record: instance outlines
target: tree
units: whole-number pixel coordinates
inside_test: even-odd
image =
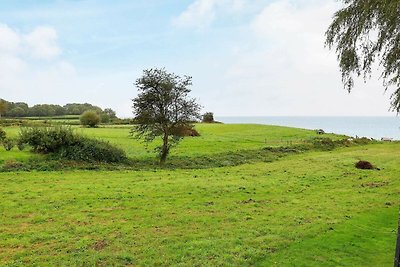
[[[110,117],[107,113],[103,112],[100,114],[100,119],[101,123],[109,123],[110,121]]]
[[[2,99],[0,99],[0,120],[3,114],[5,114],[8,108],[8,105],[6,101]]]
[[[90,110],[86,111],[80,116],[80,121],[83,126],[94,127],[95,127],[99,124],[100,120],[100,116],[98,115],[96,111]]]
[[[399,113],[400,111],[400,59],[400,0],[342,0],[346,6],[334,14],[334,18],[326,33],[326,44],[331,50],[334,46],[338,57],[339,65],[342,75],[342,80],[346,89],[350,92],[354,86],[354,75],[360,77],[362,74],[365,80],[370,77],[372,66],[376,60],[383,69],[381,75],[385,91],[394,85],[395,89],[391,96],[391,108]]]
[[[104,113],[108,115],[110,119],[115,119],[117,118],[116,113],[115,111],[110,108],[106,108],[105,110],[104,108]]]
[[[204,123],[213,123],[214,121],[214,114],[211,112],[205,112],[207,113],[203,114],[202,121]]]
[[[16,107],[8,111],[7,115],[10,117],[15,117],[15,118],[19,117],[23,117],[26,113],[24,109],[20,107]]]
[[[178,144],[182,137],[180,133],[182,128],[193,128],[192,122],[200,119],[200,105],[196,103],[196,100],[188,97],[188,94],[192,91],[188,88],[192,85],[192,78],[188,76],[180,77],[173,73],[169,73],[164,69],[151,69],[144,70],[142,78],[137,79],[135,84],[139,92],[138,96],[133,101],[133,109],[135,117],[134,119],[136,124],[132,130],[134,137],[144,139],[147,143],[151,142],[157,137],[161,137],[162,141],[162,145],[157,148],[161,165],[165,162],[172,146]]]

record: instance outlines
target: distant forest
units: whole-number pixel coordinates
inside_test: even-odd
[[[116,114],[113,110],[108,108],[103,110],[103,109],[97,106],[87,103],[82,104],[78,103],[70,103],[63,106],[59,105],[51,104],[38,104],[31,107],[27,103],[21,102],[10,102],[0,98],[0,112],[2,117],[16,118],[29,117],[48,117],[55,116],[76,115],[80,115],[88,110],[92,110],[100,114],[107,114],[111,119],[116,118]]]

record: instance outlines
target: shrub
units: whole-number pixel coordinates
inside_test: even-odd
[[[115,147],[107,142],[89,138],[75,134],[70,127],[56,127],[54,128],[29,128],[21,129],[20,138],[19,142],[25,144],[29,144],[35,152],[48,154],[52,154],[57,158],[64,159],[93,162],[93,161],[110,163],[115,162],[122,162],[127,158],[125,152],[121,149]]]
[[[29,144],[35,152],[47,154],[48,153],[53,153],[60,150],[63,146],[64,147],[72,145],[75,141],[75,137],[71,127],[40,128],[35,127],[33,128],[21,128],[19,142],[25,144]]]
[[[312,144],[315,148],[325,150],[331,150],[335,148],[335,143],[332,139],[328,138],[313,138],[311,141]]]
[[[181,137],[191,136],[192,137],[196,137],[200,136],[199,132],[193,128],[192,124],[191,126],[186,126],[176,127],[173,132],[174,134],[175,135]]]
[[[21,151],[23,151],[25,148],[25,143],[18,141],[17,144],[18,149]]]
[[[81,125],[91,127],[95,127],[99,124],[100,120],[100,116],[94,111],[92,110],[88,110],[83,113],[80,118]]]
[[[111,119],[110,120],[110,116],[106,113],[102,113],[100,116],[100,119],[101,123],[109,123]]]
[[[6,133],[1,127],[0,129],[0,142],[2,142],[6,137]]]
[[[14,140],[13,140],[9,138],[5,138],[2,142],[3,143],[3,147],[4,147],[6,151],[10,151],[15,145],[15,144]]]
[[[75,145],[62,147],[55,155],[61,158],[73,160],[84,161],[92,162],[92,161],[112,163],[121,162],[127,158],[125,152],[121,149],[114,146],[107,142],[99,140],[79,136],[74,144]]]
[[[214,121],[214,114],[212,112],[208,112],[204,114],[203,113],[202,122],[205,123],[213,123]]]
[[[8,171],[12,170],[16,170],[20,169],[24,166],[23,163],[19,162],[15,160],[9,160],[5,161],[2,167],[3,172],[4,170]]]

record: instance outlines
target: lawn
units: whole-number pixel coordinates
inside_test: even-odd
[[[117,266],[121,265],[146,266],[393,266],[393,262],[400,195],[400,143],[343,148],[328,152],[311,152],[285,157],[270,163],[245,164],[240,166],[197,170],[166,170],[114,172],[86,171],[0,173],[1,218],[0,225],[0,265],[23,266],[28,265],[77,266]],[[207,125],[199,129],[210,142],[218,143],[218,133],[233,145],[243,139],[230,132],[205,127],[219,127]],[[235,149],[262,146],[266,133],[261,130],[247,132],[238,129],[237,135],[248,136],[248,142],[236,145]],[[358,159],[369,160],[381,170],[356,170],[353,165]],[[115,135],[115,143],[121,142],[117,138],[127,133],[122,131]],[[181,152],[189,148],[189,143],[183,143]],[[300,131],[296,137],[313,134],[307,131],[302,135]],[[92,133],[102,133],[100,129]]]

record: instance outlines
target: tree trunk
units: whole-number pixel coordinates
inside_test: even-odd
[[[169,150],[168,133],[164,133],[162,149],[161,148],[160,159],[160,164],[163,165],[166,161],[169,151]]]

